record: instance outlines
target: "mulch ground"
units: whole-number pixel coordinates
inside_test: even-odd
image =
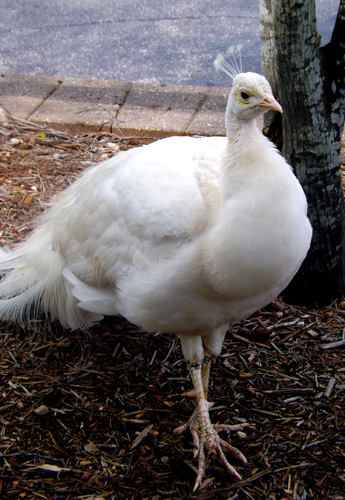
[[[106,319],[87,334],[66,332],[56,323],[35,322],[29,325],[0,325],[0,497],[20,499],[132,499],[168,500],[179,499],[345,499],[345,370],[344,357],[345,301],[326,307],[294,307],[279,299],[246,321],[230,327],[221,355],[212,367],[210,397],[214,404],[210,414],[214,423],[237,423],[248,421],[257,428],[245,436],[233,434],[227,438],[247,456],[248,465],[229,459],[244,479],[238,481],[227,475],[213,456],[209,458],[206,477],[201,489],[193,495],[196,461],[193,457],[190,433],[180,436],[173,433],[174,428],[187,420],[193,411],[193,401],[182,394],[192,388],[178,340],[173,335],[144,332],[123,320]],[[15,246],[33,227],[33,219],[44,210],[48,202],[86,167],[140,143],[137,139],[123,139],[98,131],[73,136],[20,120],[11,120],[0,128],[0,244]]]

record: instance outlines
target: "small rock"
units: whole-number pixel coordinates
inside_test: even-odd
[[[119,144],[110,142],[107,142],[106,145],[108,148],[115,152],[116,151],[118,151],[120,147]]]
[[[49,408],[44,405],[41,405],[41,406],[35,409],[34,412],[36,415],[41,416],[45,415],[49,412]]]
[[[84,446],[84,451],[88,453],[99,453],[100,450],[99,449],[95,444],[90,441],[89,442],[89,443]]]
[[[18,145],[20,144],[20,140],[16,138],[11,138],[9,141],[10,144],[14,146]]]

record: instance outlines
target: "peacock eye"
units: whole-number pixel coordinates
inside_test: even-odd
[[[245,101],[246,101],[250,98],[249,94],[243,91],[240,94],[241,98]]]

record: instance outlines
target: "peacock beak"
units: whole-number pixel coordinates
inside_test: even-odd
[[[272,109],[281,113],[283,113],[282,107],[281,106],[275,99],[272,94],[266,93],[264,95],[264,99],[261,105],[262,108]]]

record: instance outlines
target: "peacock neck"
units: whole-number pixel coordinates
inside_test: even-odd
[[[230,198],[250,185],[252,185],[254,180],[258,175],[261,176],[260,169],[257,168],[260,161],[262,151],[266,140],[260,131],[257,126],[256,120],[248,120],[228,119],[226,124],[227,126],[227,145],[222,167],[222,179],[221,188],[223,205]]]
[[[239,143],[241,138],[248,138],[252,136],[258,129],[256,119],[246,120],[242,120],[230,115],[226,117],[226,133],[229,145],[235,144]],[[250,141],[246,140],[247,144],[250,144]]]

